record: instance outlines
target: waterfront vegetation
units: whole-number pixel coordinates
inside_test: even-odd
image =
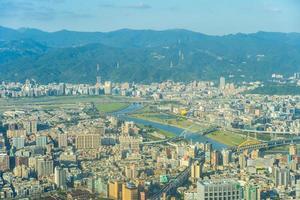
[[[138,125],[141,129],[145,129],[147,133],[147,137],[148,135],[149,139],[154,140],[158,140],[162,138],[160,138],[156,137],[152,134],[156,132],[157,133],[160,135],[165,136],[167,138],[172,138],[176,136],[174,133],[163,130],[157,128],[153,128],[155,127],[139,124]]]
[[[247,91],[248,94],[256,94],[273,95],[299,95],[300,93],[300,87],[295,85],[283,85],[270,84],[260,87],[257,88],[253,90]]]
[[[129,103],[117,102],[107,103],[109,102],[106,102],[98,104],[97,103],[96,107],[99,112],[109,113],[117,111],[124,109],[130,105]]]
[[[48,109],[65,108],[78,108],[78,105],[81,104],[90,103],[94,103],[96,106],[105,103],[111,103],[120,102],[130,104],[130,102],[134,102],[135,101],[127,97],[117,96],[107,96],[101,95],[103,96],[82,95],[79,95],[77,96],[55,96],[35,97],[13,98],[0,98],[0,111],[27,107]]]
[[[164,124],[173,126],[187,130],[193,132],[199,132],[206,128],[208,128],[203,125],[197,124],[192,121],[187,119],[186,117],[163,113],[155,112],[145,112],[141,113],[136,113],[129,115],[132,117],[146,120],[150,121]]]
[[[225,144],[229,146],[237,146],[248,139],[247,138],[245,135],[243,135],[236,133],[231,132],[227,131],[219,130],[217,131],[216,131],[206,135],[206,137],[210,138],[221,143]]]

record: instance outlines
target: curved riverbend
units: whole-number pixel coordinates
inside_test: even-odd
[[[135,122],[135,123],[153,127],[159,129],[170,132],[174,133],[174,135],[179,135],[186,130],[184,130],[184,129],[169,125],[164,124],[136,118],[130,117],[128,114],[132,113],[142,108],[142,104],[135,104],[135,103],[122,110],[112,113],[111,114],[117,117],[122,120],[131,121]],[[223,144],[211,139],[199,134],[190,132],[186,132],[186,139],[195,142],[203,143],[208,142],[212,144],[214,149],[221,150],[228,147],[227,145]]]

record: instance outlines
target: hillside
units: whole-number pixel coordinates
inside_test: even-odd
[[[95,82],[96,64],[101,64],[100,72],[103,79],[117,81],[132,81],[141,82],[162,81],[168,79],[179,81],[187,81],[195,79],[210,80],[216,80],[222,75],[226,77],[230,75],[235,81],[244,80],[266,80],[274,73],[281,73],[288,76],[300,70],[300,33],[277,33],[261,32],[250,34],[239,34],[220,36],[211,36],[185,30],[169,30],[163,31],[122,29],[117,31],[104,33],[98,32],[78,32],[70,31],[46,32],[35,29],[20,29],[16,30],[3,27],[0,27],[0,80],[21,81],[27,78],[33,78],[44,83],[56,81],[91,83]]]

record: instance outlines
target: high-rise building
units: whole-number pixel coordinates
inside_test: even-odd
[[[247,200],[260,200],[261,198],[260,190],[259,187],[254,185],[249,184],[245,186],[244,195],[244,199]]]
[[[231,151],[227,149],[223,149],[225,150],[222,150],[222,156],[223,166],[228,166],[231,161]]]
[[[46,147],[48,141],[47,140],[47,136],[42,135],[38,135],[36,138],[36,146],[42,147]]]
[[[228,179],[221,179],[219,180],[199,180],[197,184],[197,192],[196,199],[199,200],[206,200],[215,199],[219,200],[228,199],[234,199],[239,200],[237,199],[242,199],[243,191],[242,187],[240,185],[237,181]]]
[[[110,181],[108,185],[109,189],[109,198],[112,199],[117,200],[121,199],[122,195],[122,183],[118,181],[112,181],[111,183]]]
[[[274,181],[276,186],[281,186],[288,187],[290,184],[290,178],[291,180],[290,174],[290,170],[287,168],[281,168],[276,166],[275,168],[274,166],[274,173],[273,171]]]
[[[52,173],[53,175],[53,160],[52,160],[48,158],[40,157],[38,157],[36,161],[36,169],[38,177],[42,177],[51,175]]]
[[[210,164],[211,162],[211,156],[213,148],[212,149],[212,144],[210,143],[205,143],[204,149],[205,153],[205,163],[206,163]]]
[[[296,199],[300,199],[300,180],[297,180],[296,183]]]
[[[29,121],[23,121],[23,127],[28,135],[29,134],[31,133],[31,122]]]
[[[219,87],[221,90],[225,89],[225,84],[226,86],[225,79],[224,77],[220,77]]]
[[[57,168],[56,166],[54,171],[55,175],[55,183],[57,187],[61,189],[65,189],[67,185],[66,172],[63,168],[57,166]]]
[[[294,156],[298,155],[297,154],[297,148],[296,144],[291,144],[289,148],[289,155]]]
[[[242,169],[246,168],[247,164],[247,158],[244,154],[240,154],[239,157],[239,165],[240,169]]]
[[[140,151],[140,145],[142,141],[141,138],[130,136],[124,135],[126,136],[120,136],[119,138],[120,146],[122,150],[131,150],[132,152],[139,153]]]
[[[76,136],[76,148],[79,149],[95,149],[100,147],[100,134],[80,134]]]
[[[68,135],[66,134],[59,134],[58,137],[58,146],[61,148],[69,146],[68,145]]]
[[[24,148],[25,144],[25,139],[22,135],[21,137],[15,137],[11,140],[13,140],[13,145],[11,145],[17,149],[17,150],[23,148]]]
[[[4,153],[0,153],[0,171],[6,171],[10,169],[9,161],[9,157],[8,155]]]
[[[110,95],[112,91],[112,85],[110,81],[105,81],[104,86],[104,92],[106,95]]]
[[[195,162],[191,165],[191,178],[194,179],[198,180],[200,177],[201,179],[202,173],[203,164],[197,161]]]
[[[31,133],[36,134],[38,130],[37,125],[37,121],[36,120],[32,120],[31,123]]]
[[[138,194],[138,190],[134,183],[128,182],[130,183],[123,184],[122,187],[122,200],[137,200],[139,195]]]
[[[211,155],[211,164],[214,168],[215,167],[219,166],[220,159],[218,158],[220,158],[220,154],[219,151],[215,150],[214,150]]]

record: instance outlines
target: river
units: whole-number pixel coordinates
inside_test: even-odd
[[[142,105],[138,104],[131,104],[131,105],[124,109],[113,113],[111,114],[122,120],[131,121],[135,122],[135,123],[153,127],[159,129],[169,132],[173,133],[175,135],[180,135],[183,131],[184,133],[184,129],[169,125],[164,124],[136,118],[131,117],[127,114],[133,113],[133,112],[142,108]],[[211,139],[199,134],[190,132],[186,132],[186,139],[195,143],[197,142],[202,143],[208,142],[212,144],[214,149],[221,150],[228,147],[227,145],[223,144]]]

